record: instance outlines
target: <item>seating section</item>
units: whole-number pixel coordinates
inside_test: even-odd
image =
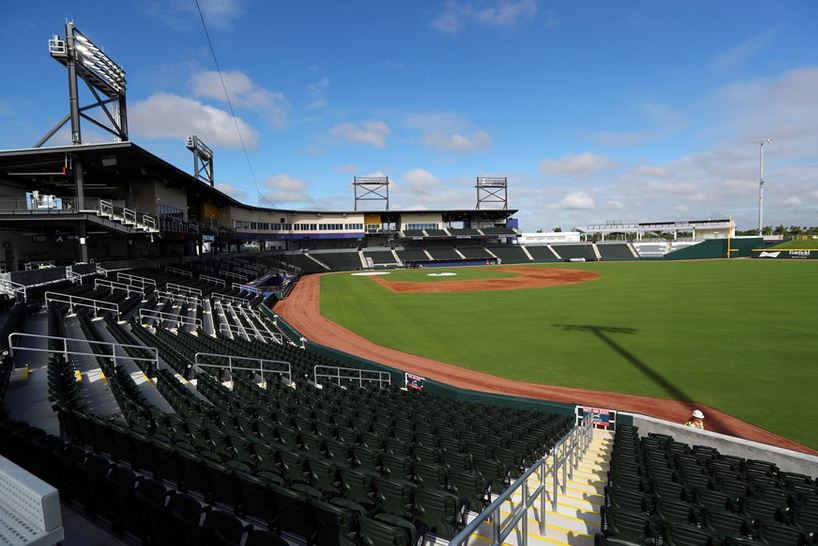
[[[404,230],[403,232],[403,236],[407,238],[420,238],[425,236],[424,231],[422,230]]]
[[[516,235],[516,233],[513,229],[505,227],[485,227],[480,230],[486,235]]]
[[[471,259],[487,259],[492,257],[483,247],[475,246],[461,246],[457,248],[466,258]]]
[[[462,260],[462,257],[451,247],[436,247],[432,248],[427,248],[427,250],[432,256],[435,260],[446,261],[451,261]]]
[[[530,263],[531,261],[520,246],[513,245],[499,245],[487,247],[488,249],[500,259],[503,264]]]
[[[545,263],[546,262],[555,262],[560,261],[549,248],[548,246],[540,246],[526,245],[526,248],[533,258],[535,262]]]
[[[663,241],[658,242],[637,242],[633,243],[634,249],[635,247],[640,257],[641,258],[662,258],[668,250],[667,242]]]
[[[349,252],[321,253],[315,253],[311,255],[328,266],[333,270],[338,271],[353,271],[362,269],[361,261],[357,251],[351,251]]]
[[[715,448],[678,443],[668,435],[651,434],[640,439],[636,427],[619,426],[615,438],[602,513],[602,532],[597,537],[597,544],[656,543],[710,546],[749,544],[753,543],[798,546],[810,545],[818,534],[818,485],[813,477],[782,471],[773,463],[722,455]]]
[[[597,259],[593,249],[593,245],[589,243],[585,244],[568,245],[564,244],[560,245],[552,245],[555,251],[566,261],[573,259],[584,259],[587,261],[596,261]]]
[[[424,231],[426,231],[426,235],[429,237],[447,237],[451,236],[444,230],[438,229],[428,229]]]
[[[430,261],[428,256],[426,254],[422,249],[406,249],[402,250],[397,250],[398,255],[403,263],[405,264],[408,262],[425,262]]]
[[[596,246],[603,260],[631,260],[635,259],[627,243],[597,243]]]
[[[309,274],[326,272],[327,270],[306,255],[300,254],[287,254],[281,256],[282,260],[299,268],[303,274]]]
[[[479,237],[480,233],[478,230],[470,228],[448,228],[449,233],[454,236],[459,237]]]
[[[364,250],[364,256],[367,258],[371,258],[374,264],[397,265],[394,255],[391,251],[381,250]]]

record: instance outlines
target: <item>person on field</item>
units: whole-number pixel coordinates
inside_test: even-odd
[[[692,412],[691,417],[686,421],[685,426],[699,429],[704,430],[704,414],[700,410],[696,409]]]

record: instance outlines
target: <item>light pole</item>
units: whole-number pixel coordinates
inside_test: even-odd
[[[772,138],[757,138],[752,140],[752,143],[759,145],[759,157],[760,161],[759,174],[759,196],[758,235],[763,236],[763,206],[764,176],[764,145],[774,142]]]

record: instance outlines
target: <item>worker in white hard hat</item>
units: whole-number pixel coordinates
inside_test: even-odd
[[[704,430],[704,416],[703,412],[698,409],[695,409],[690,417],[685,424],[685,426],[696,428]]]

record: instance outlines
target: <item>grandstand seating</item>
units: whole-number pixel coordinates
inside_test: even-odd
[[[596,245],[603,260],[631,260],[635,258],[632,253],[627,243],[597,243]]]
[[[408,248],[403,250],[398,250],[397,253],[403,263],[412,262],[425,262],[429,261],[429,259],[425,252],[421,249]]]
[[[462,260],[462,257],[457,253],[453,247],[433,247],[431,248],[427,248],[427,250],[432,256],[436,260],[447,261],[451,261]]]
[[[397,264],[394,254],[390,251],[386,250],[364,250],[364,254],[365,258],[371,258],[374,264],[386,264],[388,265]]]
[[[466,258],[471,259],[487,259],[492,257],[486,251],[483,247],[475,246],[461,246],[457,248]]]
[[[505,227],[485,227],[480,230],[486,235],[516,235],[516,233],[513,229]]]
[[[486,247],[501,260],[503,264],[530,263],[531,261],[521,247],[513,245],[498,245]]]
[[[437,229],[428,229],[426,230],[425,230],[427,237],[449,237],[449,235],[445,230]]]
[[[564,260],[579,259],[584,259],[587,261],[596,261],[597,259],[591,244],[577,244],[573,245],[569,244],[562,244],[560,245],[552,245],[555,250]]]
[[[476,237],[480,236],[480,232],[478,230],[470,228],[448,228],[448,230],[453,236],[460,237],[468,236],[469,237]]]
[[[535,262],[555,262],[560,261],[554,254],[547,246],[540,246],[526,245],[526,248],[533,258]]]
[[[309,274],[326,272],[327,270],[306,255],[300,254],[288,254],[280,256],[285,263],[288,263],[300,268],[303,274]]]
[[[749,544],[754,543],[799,546],[809,545],[818,533],[818,485],[812,477],[779,470],[773,463],[722,455],[715,448],[678,443],[669,435],[651,434],[640,439],[636,428],[622,425],[618,427],[614,442],[602,515],[602,532],[597,537],[597,544],[647,543],[696,544],[705,546]]]
[[[357,251],[350,251],[348,252],[337,252],[329,253],[325,252],[312,254],[314,257],[330,267],[334,271],[353,271],[362,269],[362,265]]]
[[[409,238],[420,238],[425,236],[424,231],[425,230],[405,230],[402,232],[404,237]]]
[[[668,245],[666,241],[647,242],[642,241],[633,243],[633,245],[639,255],[640,258],[662,258],[668,250]]]

